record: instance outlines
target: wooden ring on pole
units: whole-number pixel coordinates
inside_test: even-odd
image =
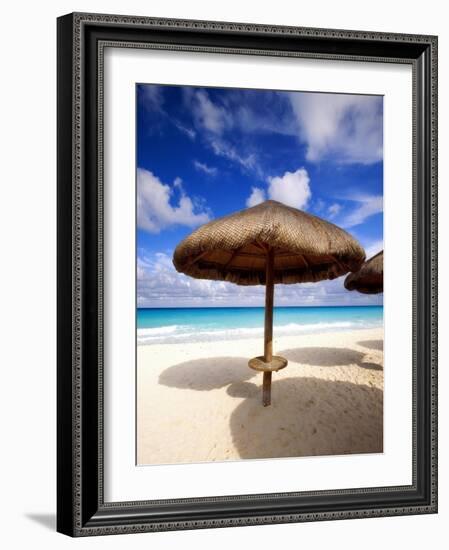
[[[276,372],[286,367],[288,363],[287,359],[283,357],[279,356],[273,356],[271,361],[267,364],[264,360],[264,356],[260,356],[249,359],[248,366],[254,370],[262,372]]]

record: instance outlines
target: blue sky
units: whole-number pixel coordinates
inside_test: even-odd
[[[360,241],[369,257],[383,248],[383,102],[381,97],[339,94],[167,86],[141,84],[136,87],[137,101],[137,298],[139,307],[263,306],[264,287],[242,287],[224,282],[195,280],[176,272],[171,261],[175,246],[195,228],[208,221],[270,198],[310,212],[343,227]],[[368,296],[344,290],[342,277],[333,281],[291,285],[277,285],[275,293],[276,305],[346,305],[382,304],[382,295]]]

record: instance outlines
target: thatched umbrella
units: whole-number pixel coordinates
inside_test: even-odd
[[[359,271],[348,275],[345,280],[344,285],[347,290],[356,290],[362,293],[369,294],[383,293],[383,251],[381,251],[363,264]]]
[[[241,285],[266,285],[264,355],[250,360],[248,366],[263,373],[263,405],[269,405],[271,400],[271,373],[287,366],[287,359],[272,354],[273,307],[274,283],[290,284],[301,282],[314,282],[334,278],[359,269],[365,258],[364,250],[357,241],[342,229],[315,216],[277,202],[269,200],[258,205],[212,221],[200,227],[179,243],[174,252],[173,262],[176,270],[195,278],[226,281]]]

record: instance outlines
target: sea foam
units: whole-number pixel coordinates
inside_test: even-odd
[[[263,338],[263,327],[222,328],[210,329],[188,325],[170,325],[170,326],[151,328],[141,328],[137,330],[137,342],[139,345],[198,342],[209,341],[217,341],[254,338],[258,337]],[[357,320],[359,321],[346,321],[324,322],[306,323],[302,324],[298,323],[290,323],[283,325],[275,325],[273,330],[274,332],[274,337],[299,334],[327,332],[337,330],[344,330],[368,328],[378,326],[378,324],[368,321]]]

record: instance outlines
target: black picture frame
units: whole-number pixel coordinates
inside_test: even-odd
[[[154,18],[77,13],[60,17],[57,22],[58,38],[57,76],[58,86],[58,112],[57,291],[58,311],[57,442],[57,531],[73,536],[81,536],[169,530],[429,513],[437,513],[437,37],[429,36]],[[223,51],[225,55],[248,53],[255,55],[291,55],[315,58],[403,63],[412,64],[413,73],[413,329],[413,484],[406,486],[322,491],[153,501],[131,502],[105,503],[103,497],[102,458],[103,397],[102,328],[102,238],[102,123],[101,116],[102,86],[102,47],[107,42],[127,47],[134,44],[185,50]]]

